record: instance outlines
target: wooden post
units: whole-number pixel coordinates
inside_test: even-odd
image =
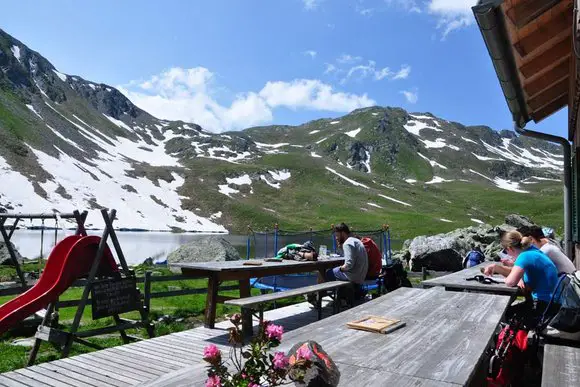
[[[77,210],[73,211],[73,215],[77,223],[77,229],[75,235],[87,236],[86,230],[84,226],[84,224],[88,215],[88,211],[84,211],[81,213]],[[62,214],[61,217],[62,219]]]
[[[109,230],[109,235],[112,241],[122,268],[126,275],[131,275],[132,273],[129,269],[124,256],[114,229],[112,223],[115,218],[116,210],[112,209],[110,217],[103,213],[103,218],[106,226]]]
[[[205,317],[205,326],[211,329],[215,328],[215,321],[217,304],[218,290],[219,284],[217,274],[211,273],[208,279],[208,291],[206,300]]]
[[[109,227],[106,226],[103,232],[93,264],[89,273],[85,287],[70,330],[71,337],[75,335],[80,325],[84,310],[89,297],[90,290],[98,269],[107,244],[106,244],[109,234]],[[70,351],[73,341],[70,337],[62,350],[62,357],[67,357]],[[114,220],[116,210],[111,210],[110,215],[107,214],[107,210],[103,209],[101,212],[104,218],[109,216]],[[84,230],[84,225],[81,229]]]
[[[33,366],[42,341],[38,338],[35,338],[35,341],[32,349],[29,355],[27,366]],[[54,310],[55,305],[56,304],[52,303],[50,303],[47,309],[44,317],[41,324],[40,324],[39,328],[47,325],[47,324],[51,318],[51,316]]]
[[[427,278],[427,271],[425,267],[422,267],[422,279],[424,282]]]
[[[145,272],[144,281],[144,307],[146,311],[147,315],[148,318],[150,310],[151,294],[151,279],[152,273],[151,271],[147,271]]]
[[[12,236],[15,230],[16,230],[17,224],[20,220],[20,218],[16,218],[13,223],[9,234],[8,233],[8,237],[10,240]]]
[[[10,238],[6,232],[6,230],[4,226],[7,219],[6,217],[0,217],[0,232],[6,244],[6,247],[8,251],[17,272],[17,274],[21,282],[23,288],[25,289],[27,285],[25,278],[15,253],[10,242]]]

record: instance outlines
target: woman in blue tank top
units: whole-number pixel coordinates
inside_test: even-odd
[[[507,233],[502,237],[501,244],[507,254],[516,260],[512,267],[496,264],[489,265],[484,269],[484,274],[491,275],[495,273],[500,274],[506,277],[505,282],[507,286],[516,287],[522,280],[526,288],[531,289],[532,302],[522,305],[518,305],[518,310],[513,312],[520,314],[522,311],[528,317],[533,318],[534,321],[543,314],[552,297],[552,294],[558,282],[558,272],[556,267],[549,257],[532,245],[532,239],[529,237],[524,237],[517,231],[512,231]],[[554,310],[558,307],[554,305]]]

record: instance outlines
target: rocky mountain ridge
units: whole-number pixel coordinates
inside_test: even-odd
[[[49,61],[0,29],[0,179],[5,183],[0,190],[0,211],[32,212],[58,210],[116,208],[119,214],[117,226],[155,230],[246,231],[246,225],[269,226],[279,223],[296,228],[328,226],[338,216],[364,228],[394,221],[408,233],[427,227],[447,227],[446,223],[485,222],[512,207],[533,197],[543,201],[558,200],[563,159],[559,146],[518,136],[508,131],[498,132],[483,126],[466,126],[425,113],[409,113],[401,108],[373,107],[356,110],[340,118],[315,120],[298,126],[275,125],[219,134],[209,133],[193,123],[157,119],[136,106],[114,87],[59,72]],[[560,210],[550,205],[549,220],[558,218]]]

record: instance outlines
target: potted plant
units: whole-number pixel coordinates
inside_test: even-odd
[[[300,382],[304,377],[305,373],[312,365],[312,352],[306,347],[300,348],[293,358],[291,365],[288,357],[282,352],[274,352],[274,348],[280,345],[284,331],[282,326],[266,321],[259,327],[258,335],[245,348],[241,328],[241,314],[235,314],[229,319],[234,326],[229,329],[229,342],[233,345],[230,354],[230,364],[224,360],[221,352],[218,347],[212,344],[204,348],[204,360],[209,363],[206,387],[269,387],[282,385],[287,383],[289,378],[296,382]]]

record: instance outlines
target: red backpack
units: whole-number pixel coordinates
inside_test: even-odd
[[[367,278],[372,279],[377,278],[380,274],[382,267],[382,255],[380,250],[376,244],[371,238],[367,237],[363,237],[361,240],[364,246],[367,253],[368,261],[368,265]]]
[[[501,387],[510,386],[521,378],[525,366],[528,347],[528,331],[517,327],[511,326],[506,324],[500,331],[495,348],[490,359],[487,378],[487,387]]]

